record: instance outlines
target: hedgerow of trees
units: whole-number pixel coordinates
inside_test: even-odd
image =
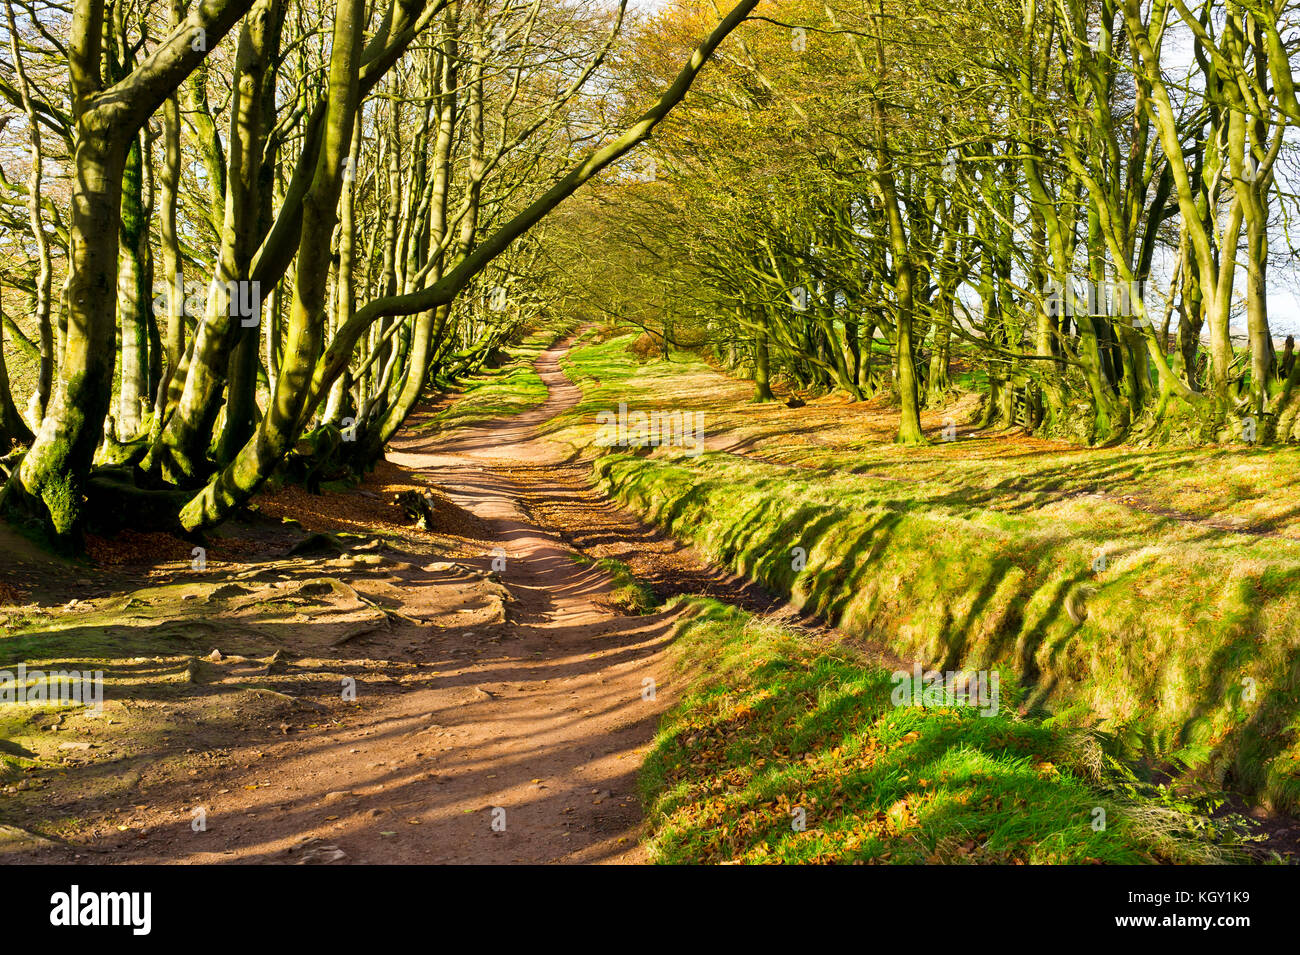
[[[1088,442],[1237,440],[1279,442],[1300,438],[1300,374],[1291,337],[1279,343],[1270,327],[1269,292],[1283,285],[1294,260],[1289,231],[1295,204],[1286,173],[1300,111],[1293,76],[1296,5],[1285,0],[789,0],[761,5],[690,99],[657,134],[650,153],[566,219],[547,247],[557,269],[586,249],[585,308],[642,324],[658,342],[704,345],[732,370],[753,377],[757,400],[768,400],[777,374],[801,388],[839,391],[858,400],[885,392],[901,407],[899,440],[922,443],[920,410],[944,405],[956,382],[984,393],[981,427],[1020,427]],[[674,6],[620,62],[620,79],[634,95],[660,83],[689,37],[717,13],[708,0]]]
[[[640,144],[682,99],[715,48],[758,3],[744,0],[710,18],[657,89],[619,91],[609,69],[627,34],[627,4],[547,0],[63,0],[4,0],[0,159],[0,507],[9,517],[39,523],[57,542],[76,547],[89,520],[196,531],[224,520],[285,467],[309,478],[331,468],[362,469],[372,463],[430,386],[476,367],[516,330],[553,306],[535,275],[546,217],[564,198]]]

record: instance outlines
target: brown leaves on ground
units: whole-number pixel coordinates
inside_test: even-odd
[[[313,494],[300,485],[287,485],[258,497],[254,503],[259,513],[272,519],[292,519],[310,532],[377,534],[441,542],[478,540],[483,535],[476,519],[409,471],[388,461],[381,461],[358,487]],[[86,535],[86,555],[98,566],[131,566],[154,565],[191,559],[195,543],[171,533],[122,530],[111,538]],[[255,533],[244,533],[238,523],[230,522],[204,544],[207,561],[241,561],[280,552],[283,548]],[[428,531],[416,528],[395,499],[400,492],[414,490],[434,497],[434,522]],[[18,602],[21,596],[13,588],[0,584],[0,604]]]
[[[341,491],[329,491],[316,495],[297,485],[288,485],[257,500],[259,510],[267,516],[295,520],[308,530],[320,532],[389,533],[427,539],[445,537],[467,540],[481,538],[481,529],[476,518],[454,504],[439,490],[417,479],[412,472],[382,459],[359,486]],[[416,528],[395,499],[401,492],[412,490],[432,495],[434,499],[434,523],[426,532]]]
[[[166,562],[191,559],[196,544],[176,535],[163,532],[140,532],[121,529],[110,539],[87,533],[85,541],[86,555],[98,566],[152,565]],[[205,545],[206,558],[210,560],[234,560],[249,557],[264,549],[259,543],[234,538],[217,538]]]

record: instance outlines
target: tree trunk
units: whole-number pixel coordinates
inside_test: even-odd
[[[182,30],[174,31],[132,74],[108,90],[102,90],[101,54],[104,35],[104,0],[76,0],[67,47],[76,133],[70,206],[66,319],[67,329],[57,384],[36,440],[6,488],[19,490],[22,502],[38,507],[57,540],[78,543],[89,471],[113,394],[115,309],[122,182],[127,153],[140,127],[246,10],[251,0],[218,0],[195,6]],[[192,37],[201,30],[208,42],[196,49]]]
[[[754,348],[754,373],[753,378],[755,386],[754,402],[766,402],[774,399],[770,384],[770,361],[767,331],[762,331],[755,337]]]
[[[26,445],[31,443],[33,435],[21,416],[12,396],[4,353],[4,324],[0,321],[0,456],[6,455],[15,444]]]
[[[300,416],[308,398],[312,374],[323,346],[325,299],[329,266],[331,237],[336,223],[338,200],[355,120],[364,6],[362,0],[339,0],[334,24],[329,73],[329,101],[320,162],[303,206],[303,220],[283,363],[277,381],[277,389],[255,434],[236,456],[181,512],[181,526],[191,530],[220,520],[249,498],[274,470],[299,434]]]
[[[133,438],[140,430],[144,405],[148,401],[149,353],[148,343],[152,287],[148,225],[143,200],[143,164],[148,161],[141,148],[140,136],[133,138],[125,166],[122,187],[118,280],[119,292],[117,296],[122,358],[117,419],[117,435],[123,441]]]
[[[163,479],[182,486],[193,485],[210,474],[207,453],[221,405],[222,390],[229,382],[230,404],[218,454],[232,455],[252,431],[262,290],[249,280],[250,265],[259,243],[261,166],[267,131],[263,126],[266,109],[261,97],[268,69],[278,48],[279,21],[283,0],[257,0],[242,26],[236,57],[240,65],[233,92],[228,173],[225,178],[225,218],[214,279],[209,287],[204,318],[196,330],[194,348],[178,403],[145,462],[146,469],[157,471]],[[232,356],[239,347],[242,351],[232,363]],[[228,377],[233,366],[237,378]]]

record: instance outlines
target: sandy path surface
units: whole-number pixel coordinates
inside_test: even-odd
[[[626,618],[605,608],[597,598],[609,592],[609,579],[597,569],[576,563],[555,532],[536,523],[520,505],[524,491],[510,472],[562,465],[566,451],[539,436],[539,426],[576,403],[580,393],[559,368],[563,344],[542,354],[537,369],[550,388],[547,402],[523,414],[459,431],[443,439],[398,439],[387,456],[397,464],[434,473],[443,492],[485,522],[494,546],[476,562],[485,570],[504,558],[500,579],[515,600],[508,605],[509,623],[484,638],[497,641],[500,655],[445,674],[456,688],[411,696],[390,720],[428,719],[434,741],[448,741],[436,757],[430,796],[402,810],[403,816],[422,820],[382,847],[385,862],[643,862],[637,840],[641,814],[635,783],[641,752],[651,739],[666,696],[645,693],[646,681],[664,682],[662,655],[672,623],[666,614]]]

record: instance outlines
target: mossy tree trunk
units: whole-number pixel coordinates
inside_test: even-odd
[[[252,0],[216,0],[196,6],[184,22],[126,77],[105,90],[101,70],[104,0],[76,0],[67,48],[76,134],[70,204],[66,331],[61,366],[51,402],[34,442],[9,486],[47,519],[54,536],[65,541],[80,536],[88,475],[112,396],[115,365],[115,324],[122,181],[128,151],[142,125],[242,15]],[[200,30],[208,42],[198,46],[193,40]]]
[[[766,402],[775,399],[770,384],[770,360],[768,334],[766,330],[761,330],[754,338],[754,365],[753,378],[755,387],[754,400],[758,402]]]
[[[246,442],[252,419],[262,289],[250,281],[251,263],[259,243],[261,170],[267,130],[262,127],[266,116],[263,100],[267,74],[277,51],[283,0],[257,0],[243,23],[236,54],[237,73],[234,81],[227,165],[225,173],[225,211],[214,278],[209,285],[204,316],[196,331],[193,352],[175,409],[153,445],[145,466],[170,483],[191,487],[206,479],[212,469],[206,457],[237,344],[246,346],[234,367],[240,378],[232,386],[232,414],[226,415],[230,433],[223,438],[224,454],[232,457],[242,434]]]
[[[363,0],[339,0],[334,21],[328,79],[329,104],[326,116],[319,165],[303,204],[302,225],[283,362],[278,374],[276,391],[255,433],[234,458],[180,513],[182,526],[191,530],[224,518],[235,507],[247,500],[276,468],[300,433],[300,420],[323,343],[331,238],[337,219],[338,199],[349,152],[358,100],[358,72],[364,24]]]
[[[143,407],[148,400],[149,358],[149,331],[152,289],[152,263],[147,218],[143,195],[143,167],[146,160],[141,147],[141,137],[136,136],[130,147],[123,176],[119,249],[119,291],[117,302],[121,343],[121,367],[117,421],[118,439],[127,440],[139,433],[143,418]]]

